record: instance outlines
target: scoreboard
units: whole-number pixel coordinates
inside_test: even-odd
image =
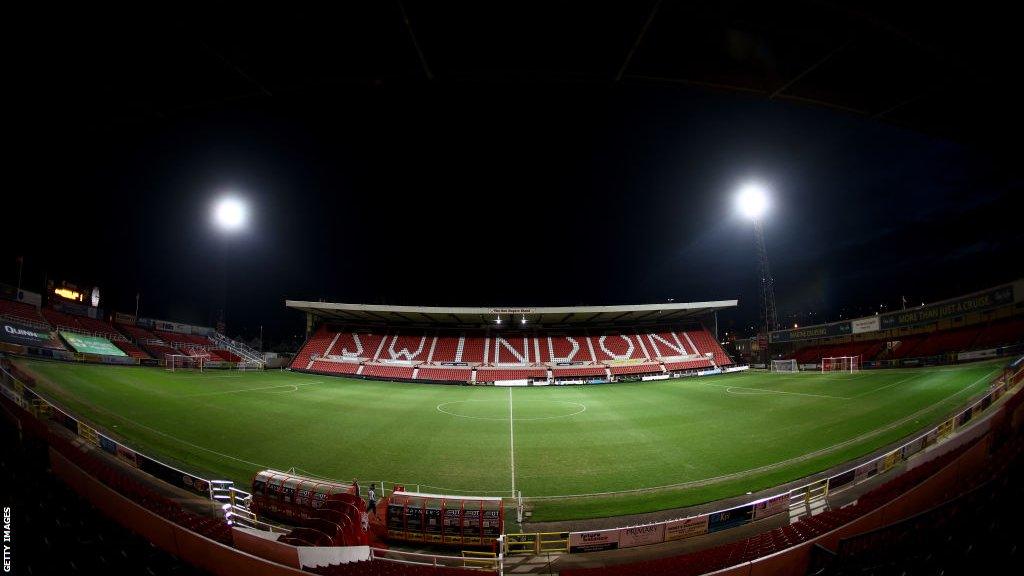
[[[493,547],[503,532],[504,511],[502,497],[480,497],[450,496],[398,491],[391,494],[386,511],[386,522],[389,540],[480,547]]]

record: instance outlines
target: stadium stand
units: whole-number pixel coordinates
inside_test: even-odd
[[[379,364],[366,364],[363,368],[362,374],[368,376],[389,379],[412,379],[414,368],[409,366],[377,365]]]
[[[476,373],[476,382],[492,382],[504,380],[542,379],[547,377],[547,369],[541,368],[535,368],[531,369],[478,369]]]
[[[110,339],[110,341],[116,346],[132,358],[141,359],[147,359],[151,358],[150,355],[145,352],[137,346],[127,340]]]
[[[465,337],[462,349],[461,361],[469,363],[482,363],[484,360],[485,343],[486,339],[483,336],[477,335]]]
[[[649,359],[639,335],[624,333],[608,333],[597,335],[590,335],[589,339],[598,361],[631,360]]]
[[[684,333],[695,345],[698,353],[702,355],[709,353],[713,354],[714,363],[720,366],[727,366],[732,364],[732,361],[708,330],[691,330]]]
[[[13,301],[4,299],[0,299],[0,317],[6,317],[14,321],[19,321],[32,326],[49,328],[49,325],[41,315],[39,310],[34,306],[20,302]]]
[[[590,366],[588,367],[557,367],[553,369],[553,376],[556,378],[568,378],[591,377],[602,377],[606,376],[606,370],[604,366]]]
[[[296,368],[300,368],[307,369],[311,368],[312,359],[323,356],[332,344],[336,336],[336,333],[329,331],[327,325],[321,325],[309,338],[293,359],[292,366]]]
[[[994,573],[1020,562],[1020,548],[1017,525],[1024,510],[1024,461],[1018,458],[1006,471],[978,488],[907,520],[840,541],[834,556],[825,558],[826,567],[816,572],[824,576],[836,576],[885,573],[894,574],[926,573],[947,574],[989,571]]]
[[[921,332],[895,335],[881,338],[840,342],[817,343],[813,341],[794,351],[791,356],[801,364],[816,363],[823,357],[838,356],[860,356],[863,361],[877,361],[948,356],[963,352],[1009,346],[1024,343],[1024,318],[1018,316],[981,322],[966,326],[938,329],[933,326],[920,328]]]
[[[610,370],[613,375],[644,374],[662,372],[660,364],[643,363],[641,364],[617,365],[610,366]]]
[[[555,362],[576,361],[597,362],[595,358],[587,344],[585,335],[580,334],[562,335],[549,335],[541,340],[541,362]]]
[[[436,381],[468,382],[475,367],[477,382],[547,378],[549,367],[553,378],[607,377],[609,367],[614,375],[661,373],[663,357],[669,370],[684,371],[731,365],[732,361],[712,335],[705,329],[645,332],[636,329],[589,336],[585,331],[548,333],[539,329],[529,332],[500,332],[430,331],[405,328],[397,331],[336,326],[326,323],[318,327],[293,359],[290,368],[332,374],[351,374],[389,379],[414,379]]]
[[[323,360],[315,360],[310,363],[310,369],[313,371],[328,374],[356,374],[361,367],[358,363],[350,362],[338,362]]]
[[[473,370],[465,368],[431,367],[420,367],[418,370],[417,379],[422,380],[446,381],[457,382],[470,382]]]
[[[169,354],[178,354],[180,352],[166,343],[151,332],[143,328],[125,324],[119,324],[115,326],[121,330],[142,349],[154,358],[162,359]]]
[[[664,365],[667,370],[672,371],[684,370],[705,369],[712,368],[713,366],[712,361],[705,359],[696,360],[677,362],[666,362]]]
[[[5,449],[0,452],[0,481],[6,488],[6,496],[13,509],[17,541],[14,571],[26,574],[117,574],[138,573],[156,576],[198,576],[205,573],[160,550],[139,535],[107,518],[56,478],[50,471],[46,444],[30,436],[20,441],[5,441]],[[5,439],[17,439],[18,433],[5,418],[0,418],[0,431]]]

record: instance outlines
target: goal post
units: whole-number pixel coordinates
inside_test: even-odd
[[[822,372],[847,372],[849,373],[858,372],[860,368],[860,356],[841,356],[837,357],[825,357],[821,359],[820,367]]]
[[[770,368],[771,372],[799,372],[799,367],[797,361],[794,359],[783,359],[779,360],[772,360]]]
[[[250,360],[244,360],[244,359],[237,362],[236,365],[237,370],[241,371],[260,370],[264,370],[264,364],[262,363]]]
[[[165,354],[165,370],[172,372],[184,370],[197,370],[202,372],[205,364],[203,356],[198,357],[185,354]]]

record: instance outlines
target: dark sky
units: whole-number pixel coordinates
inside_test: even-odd
[[[45,277],[102,288],[105,308],[132,312],[139,291],[142,315],[209,325],[220,305],[222,281],[227,280],[229,333],[252,336],[263,323],[274,339],[300,332],[301,318],[283,307],[285,298],[393,304],[530,306],[740,299],[739,309],[722,317],[727,326],[749,323],[757,314],[756,267],[752,228],[734,215],[732,196],[737,186],[753,178],[769,185],[774,199],[766,230],[781,317],[811,312],[833,319],[839,310],[940,299],[1024,275],[1024,234],[1016,204],[1023,180],[996,143],[965,143],[822,107],[688,87],[558,82],[442,82],[352,86],[203,105],[154,122],[108,123],[45,122],[24,131],[13,159],[21,185],[6,190],[1,281],[15,283],[15,256],[26,256],[24,287],[39,290]],[[210,227],[209,205],[222,191],[235,191],[252,203],[250,230],[227,241]]]

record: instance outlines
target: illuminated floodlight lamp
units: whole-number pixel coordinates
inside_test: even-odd
[[[500,316],[499,315],[496,319],[496,324],[500,325],[502,321]]]
[[[738,211],[750,220],[757,220],[767,211],[769,203],[767,190],[762,185],[754,183],[749,183],[741,187],[736,196],[736,206]]]
[[[524,314],[521,320],[521,324],[525,325],[527,322],[527,321]]]
[[[235,232],[242,229],[245,225],[247,220],[248,212],[247,206],[240,198],[233,196],[226,196],[218,200],[215,204],[213,212],[213,221],[218,228],[226,232]]]

